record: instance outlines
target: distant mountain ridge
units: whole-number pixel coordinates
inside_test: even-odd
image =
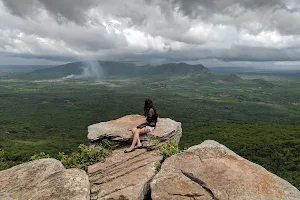
[[[147,64],[140,66],[134,63],[123,62],[109,61],[92,61],[90,62],[85,61],[81,62],[77,62],[56,66],[51,68],[35,70],[35,71],[26,74],[21,78],[40,79],[54,79],[67,77],[73,74],[73,77],[80,76],[83,78],[91,74],[97,74],[102,77],[113,76],[124,76],[128,77],[141,76],[166,75],[185,75],[191,73],[212,73],[209,69],[200,64],[196,65],[191,65],[184,63],[171,63],[158,65],[154,66],[149,64]]]
[[[136,63],[132,62],[106,61],[84,61],[80,62],[75,62],[44,69],[40,69],[30,72],[18,75],[18,78],[28,80],[37,80],[62,79],[69,80],[73,79],[84,80],[93,80],[97,81],[104,80],[108,78],[143,78],[152,79],[163,81],[170,83],[172,77],[173,80],[183,82],[207,84],[221,85],[225,84],[245,86],[245,85],[259,87],[266,87],[270,88],[275,86],[271,83],[262,79],[250,80],[245,80],[235,74],[221,74],[215,73],[201,64],[193,65],[182,63],[172,63],[156,65]]]

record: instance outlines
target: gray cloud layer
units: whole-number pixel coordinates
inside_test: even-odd
[[[104,60],[125,59],[161,60],[174,61],[212,59],[226,62],[241,61],[300,61],[300,7],[299,0],[274,0],[270,1],[252,0],[131,0],[124,1],[118,0],[103,1],[103,0],[0,0],[0,17],[2,21],[0,25],[0,56],[13,56],[31,59],[38,58],[47,60],[68,61],[79,59],[100,59]]]

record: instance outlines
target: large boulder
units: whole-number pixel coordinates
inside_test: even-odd
[[[145,117],[140,115],[128,115],[121,118],[107,122],[103,122],[91,125],[88,128],[88,139],[92,141],[92,146],[103,139],[107,138],[114,142],[116,145],[123,146],[126,144],[131,143],[132,139],[132,134],[131,130],[138,125],[145,122]],[[152,139],[157,139],[163,142],[169,138],[174,142],[178,143],[182,135],[181,123],[168,118],[159,118],[155,130],[152,132],[147,134],[141,135],[141,141],[145,147],[153,147]]]
[[[216,199],[221,200],[225,199],[244,200],[300,200],[300,192],[296,188],[286,181],[271,173],[262,167],[247,160],[239,156],[223,145],[211,140],[207,140],[201,144],[192,147],[182,153],[167,158],[163,164],[160,171],[153,179],[151,183],[151,196],[153,200],[170,199],[175,200],[202,199]]]
[[[162,156],[158,155],[153,151],[147,151],[144,149],[137,149],[130,153],[123,153],[124,149],[120,149],[113,151],[111,156],[106,158],[105,162],[100,162],[95,164],[88,167],[88,174],[90,178],[91,186],[91,199],[96,200],[124,199],[135,200],[143,200],[149,194],[150,190],[150,181],[157,172],[156,169],[156,163],[158,163],[162,160]]]
[[[42,159],[25,163],[0,172],[0,199],[11,200],[86,200],[90,199],[90,186],[87,174],[83,170],[77,169],[65,169],[59,160],[51,159]]]

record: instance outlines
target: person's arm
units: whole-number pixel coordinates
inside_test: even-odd
[[[146,116],[145,117],[145,123],[149,124],[149,122],[147,120],[148,116],[150,119],[154,114],[154,109],[152,108],[150,108]]]
[[[149,117],[151,120],[149,124],[150,126],[154,126],[154,128],[156,124],[156,120],[154,118],[155,112],[153,108],[152,107],[149,111],[148,116],[149,114]]]
[[[154,109],[152,108],[150,108],[148,113],[149,117],[152,117],[154,114]]]

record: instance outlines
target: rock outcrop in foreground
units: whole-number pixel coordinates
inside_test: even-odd
[[[91,186],[91,200],[101,200],[118,199],[122,197],[122,195],[125,199],[134,200],[144,200],[150,190],[150,182],[154,175],[156,174],[155,163],[162,161],[162,156],[156,154],[155,152],[147,151],[144,149],[138,149],[133,152],[124,154],[124,149],[120,149],[114,151],[112,155],[106,159],[104,163],[100,162],[90,166],[89,165],[88,172],[90,178]]]
[[[202,199],[212,199],[225,200],[229,199],[240,200],[300,200],[300,193],[296,188],[286,181],[271,173],[262,167],[247,160],[239,156],[225,146],[213,141],[207,140],[201,144],[192,147],[182,153],[170,157],[165,160],[159,172],[153,179],[151,183],[151,196],[153,200],[170,199],[175,200]]]
[[[154,148],[149,137],[143,136],[142,141],[143,145],[148,145],[148,149],[138,149],[129,153],[124,153],[124,146],[129,147],[132,139],[131,129],[144,121],[144,117],[139,115],[129,115],[113,121],[99,123],[88,127],[88,138],[92,141],[94,146],[105,137],[117,143],[119,148],[113,151],[112,155],[106,158],[104,162],[98,162],[88,167],[88,176],[84,171],[77,169],[65,169],[61,163],[54,159],[43,159],[22,164],[0,172],[0,200],[89,200],[141,200],[145,199],[160,200],[230,200],[300,200],[300,192],[288,182],[269,172],[264,168],[241,157],[226,147],[214,141],[208,140],[185,151],[167,158],[162,164],[159,173],[157,167],[162,161],[162,156],[154,151],[148,151]],[[163,142],[168,138],[178,143],[181,136],[181,124],[170,119],[160,118],[155,129],[150,135]]]
[[[3,171],[0,171],[0,199],[3,200],[90,200],[90,185],[87,174],[83,170],[77,169],[65,169],[59,160],[52,159],[40,159],[42,160],[33,161],[19,165]]]
[[[103,122],[91,125],[88,128],[88,138],[93,144],[97,145],[97,142],[102,140],[106,138],[111,140],[120,146],[123,146],[131,143],[132,139],[132,134],[131,129],[142,123],[145,123],[145,117],[140,115],[128,115],[121,118],[107,122]],[[168,138],[177,143],[179,143],[182,133],[181,123],[175,121],[168,118],[159,118],[157,124],[156,129],[152,132],[147,135],[141,135],[141,141],[144,146],[150,148],[153,146],[151,138],[157,139],[164,142]]]

